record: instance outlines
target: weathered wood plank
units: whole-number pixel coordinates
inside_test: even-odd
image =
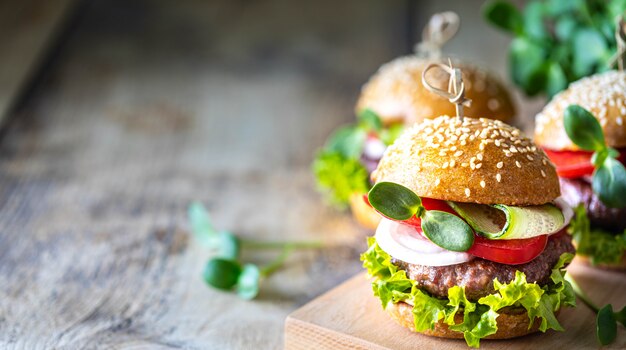
[[[26,0],[9,0],[0,2],[0,68],[0,123],[4,118],[14,100],[25,86],[38,65],[42,63],[42,56],[50,44],[65,18],[77,1],[73,0],[52,0],[48,1]]]
[[[280,348],[284,318],[291,310],[356,272],[365,234],[348,218],[322,205],[308,168],[315,149],[336,125],[352,120],[352,106],[360,85],[378,65],[401,52],[402,3],[348,1],[344,2],[285,3],[277,1],[220,1],[208,2],[96,1],[89,5],[53,69],[0,141],[0,348],[119,348],[123,347],[220,349],[229,348]],[[206,202],[217,225],[247,236],[266,239],[324,239],[331,247],[323,252],[308,252],[292,257],[288,267],[267,281],[257,301],[250,302],[206,288],[199,276],[208,255],[187,235],[186,207],[193,199]],[[248,255],[257,262],[261,255]]]

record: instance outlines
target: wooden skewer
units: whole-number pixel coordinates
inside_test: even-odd
[[[441,63],[431,63],[422,71],[422,83],[426,89],[434,93],[447,99],[456,106],[456,116],[463,118],[464,116],[463,106],[469,107],[471,104],[471,100],[465,97],[465,86],[463,82],[461,69],[457,68],[454,68],[450,59],[448,59],[448,66]],[[427,79],[427,72],[434,68],[440,68],[450,75],[450,78],[448,84],[448,91],[437,88],[430,84]]]

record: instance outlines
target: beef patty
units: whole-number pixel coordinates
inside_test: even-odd
[[[574,207],[579,203],[583,203],[587,211],[587,215],[592,225],[612,231],[622,233],[626,228],[626,208],[610,208],[605,205],[593,191],[590,183],[584,179],[568,179],[560,178],[562,197],[567,203]]]
[[[546,285],[550,280],[551,271],[563,252],[574,253],[575,249],[572,244],[570,234],[560,233],[549,238],[545,250],[529,263],[518,265],[507,265],[477,258],[465,263],[447,266],[428,266],[411,264],[392,258],[392,263],[406,271],[408,277],[416,281],[418,287],[436,297],[447,298],[448,289],[456,285],[465,287],[466,297],[471,301],[475,301],[484,296],[494,293],[493,280],[497,278],[500,283],[507,283],[513,280],[517,270],[524,272],[529,283],[535,282],[540,285]]]

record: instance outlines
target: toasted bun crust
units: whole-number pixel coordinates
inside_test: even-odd
[[[621,261],[617,263],[606,263],[593,265],[588,257],[580,254],[576,254],[575,261],[578,261],[588,266],[605,270],[626,271],[626,254],[623,255]]]
[[[497,327],[498,329],[496,333],[486,337],[485,339],[506,339],[518,337],[537,332],[540,324],[540,319],[536,319],[532,326],[529,330],[529,318],[527,312],[523,312],[506,314],[505,312],[500,313],[497,319]],[[398,304],[388,303],[386,310],[393,319],[402,326],[410,329],[415,332],[414,323],[414,319],[412,311],[412,306],[403,302],[396,303]],[[440,319],[432,330],[427,330],[419,333],[431,336],[456,339],[463,339],[463,333],[450,330],[447,324]],[[463,322],[463,317],[460,313],[455,316],[455,323],[459,324]]]
[[[443,200],[486,204],[525,205],[538,205],[550,202],[560,195],[559,181],[554,167],[542,150],[535,145],[517,129],[498,121],[487,119],[462,118],[443,116],[415,125],[406,131],[386,151],[372,177],[375,182],[389,181],[400,184],[410,189],[419,196]]]
[[[419,122],[426,118],[433,118],[440,115],[453,115],[455,111],[455,106],[445,99],[425,89],[421,79],[423,69],[433,61],[413,55],[398,58],[380,67],[378,71],[363,87],[355,109],[357,113],[366,108],[370,108],[380,116],[384,123],[403,121],[409,125],[415,122]],[[466,115],[488,115],[495,119],[511,122],[515,114],[515,109],[509,93],[503,84],[490,74],[471,65],[456,63],[455,66],[462,69],[466,97],[472,100],[471,106],[466,108]],[[432,71],[428,73],[429,81],[432,80],[434,86],[447,90],[449,76],[441,72]]]
[[[358,223],[364,227],[372,230],[376,229],[381,219],[381,217],[376,211],[366,204],[363,198],[363,194],[356,193],[350,196],[350,203],[351,211]]]
[[[563,124],[563,113],[570,104],[577,104],[590,111],[598,120],[603,129],[606,141],[609,146],[617,148],[626,147],[626,72],[610,71],[584,78],[571,84],[568,89],[556,95],[546,107],[536,117],[535,140],[538,145],[553,150],[580,150],[577,146],[573,144],[566,134]]]

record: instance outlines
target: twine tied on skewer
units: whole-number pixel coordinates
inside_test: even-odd
[[[441,63],[431,63],[422,71],[422,83],[426,89],[434,93],[447,99],[456,106],[456,113],[457,117],[464,118],[463,106],[469,107],[471,104],[471,99],[465,98],[465,86],[462,77],[461,69],[457,68],[454,68],[450,59],[448,59],[448,66]],[[427,72],[434,68],[438,68],[444,70],[450,77],[448,84],[448,90],[446,91],[433,86],[427,80]]]
[[[612,67],[617,63],[619,71],[624,71],[624,61],[626,54],[626,22],[623,16],[621,15],[617,17],[616,21],[615,40],[616,38],[617,48],[616,53],[612,56],[609,62],[609,66]]]
[[[415,46],[415,52],[419,55],[423,55],[431,59],[437,59],[441,57],[441,50],[444,44],[452,38],[458,31],[460,24],[460,18],[455,12],[447,11],[435,14],[431,17],[427,25],[422,32],[422,41]]]

